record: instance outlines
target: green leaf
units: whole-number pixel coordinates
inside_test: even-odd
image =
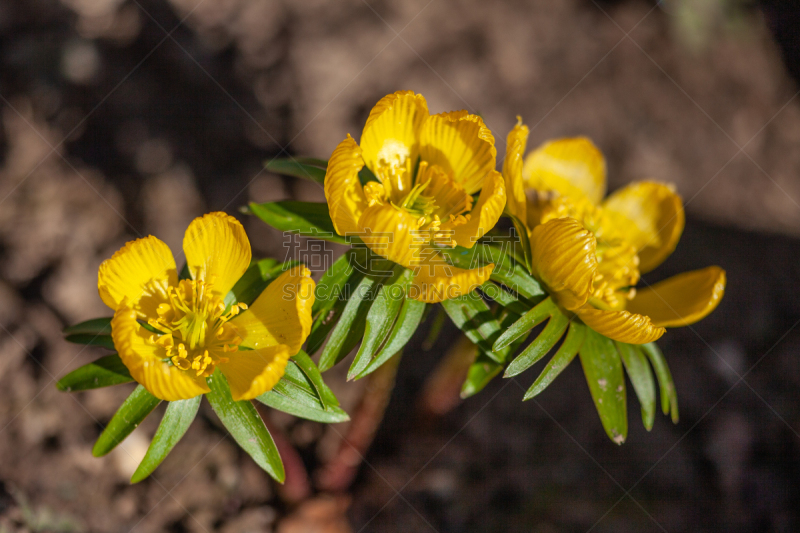
[[[423,318],[426,307],[426,303],[410,298],[406,298],[403,303],[395,324],[384,344],[369,364],[357,377],[358,379],[362,378],[371,373],[388,361],[402,349],[406,345],[413,335]]]
[[[271,407],[296,416],[325,423],[343,422],[349,420],[348,414],[338,407],[339,403],[331,391],[324,382],[319,371],[311,359],[306,353],[301,351],[291,358],[286,368],[286,373],[273,389],[257,397],[257,400]]]
[[[666,361],[661,351],[655,343],[650,343],[637,346],[647,356],[651,363],[659,383],[662,407],[663,414],[671,414],[672,421],[677,424],[679,420],[677,394],[674,382],[670,371]]]
[[[655,420],[656,404],[656,388],[655,381],[646,357],[642,352],[630,344],[615,342],[625,368],[632,384],[641,406],[641,413],[644,426],[649,432],[652,428]]]
[[[56,384],[57,389],[63,392],[72,392],[105,387],[134,381],[127,368],[117,354],[111,354],[88,364],[84,365],[62,377]]]
[[[466,379],[462,386],[460,395],[463,400],[479,392],[495,377],[503,370],[503,364],[497,362],[490,358],[483,352],[479,350],[476,360],[470,365]]]
[[[504,364],[498,363],[491,359],[479,349],[476,359],[470,366],[465,381],[462,385],[461,394],[462,398],[470,397],[483,389],[493,379],[502,371]],[[499,314],[498,319],[501,330],[504,330],[519,319],[519,314],[510,310],[511,308],[499,307]],[[527,338],[529,333],[525,333],[511,344],[506,351],[506,360]],[[493,286],[507,295],[504,289],[492,284]]]
[[[586,327],[586,337],[579,352],[579,356],[590,391],[605,431],[611,440],[618,444],[622,444],[627,437],[627,418],[625,385],[622,364],[613,341]]]
[[[169,402],[165,413],[143,459],[131,478],[131,483],[137,483],[146,478],[156,469],[185,434],[197,414],[203,395],[199,395],[194,398]]]
[[[64,335],[88,334],[89,335],[111,335],[111,323],[112,317],[103,317],[82,322],[78,324],[66,327],[63,330]]]
[[[74,334],[72,335],[67,335],[65,338],[66,341],[77,344],[90,345],[103,347],[114,351],[115,347],[111,335],[85,334]]]
[[[272,477],[281,483],[285,480],[285,471],[276,445],[254,405],[249,401],[233,401],[229,387],[224,375],[217,369],[212,376],[208,377],[207,382],[211,390],[206,396],[215,412],[225,427],[242,449],[250,455],[256,463]]]
[[[537,301],[547,296],[547,295],[537,280],[531,276],[529,271],[526,266],[514,260],[510,255],[499,248],[492,246],[484,245],[484,251],[495,265],[495,267],[490,278],[494,281],[501,283],[510,289],[528,299]]]
[[[112,450],[128,436],[158,405],[161,401],[146,390],[142,385],[138,385],[129,397],[125,400],[101,434],[93,447],[92,454],[96,457],[104,456]]]
[[[297,157],[299,158],[275,158],[265,163],[265,168],[270,171],[278,174],[291,176],[299,178],[307,179],[323,185],[327,166],[327,161],[319,159]]]
[[[472,293],[456,298],[448,299],[440,303],[456,326],[463,331],[472,342],[490,358],[499,363],[503,363],[507,354],[507,350],[492,351],[492,345],[500,335],[501,328],[485,301],[477,293]]]
[[[572,321],[563,343],[525,394],[522,400],[528,400],[539,394],[549,386],[555,379],[572,361],[580,349],[584,341],[586,334],[586,326],[576,321]]]
[[[519,316],[523,315],[529,310],[528,306],[500,285],[488,280],[481,287],[481,292],[507,310]]]
[[[500,335],[493,345],[492,349],[497,350],[501,350],[509,345],[515,340],[557,312],[561,314],[558,310],[557,306],[551,298],[547,298],[531,309],[523,315]]]
[[[333,264],[323,275],[317,284],[315,290],[315,300],[312,310],[313,321],[307,343],[308,353],[314,354],[322,345],[343,311],[349,296],[361,280],[363,274],[354,268],[355,256],[364,250],[351,249],[337,259]]]
[[[340,405],[338,400],[330,389],[325,383],[321,375],[320,371],[307,353],[301,350],[290,359],[305,376],[312,385],[323,406],[327,407],[331,406],[336,407]]]
[[[379,274],[364,276],[350,296],[324,348],[319,360],[319,369],[323,372],[329,369],[342,360],[355,346],[364,334],[367,314],[373,302],[374,295],[384,277]]]
[[[568,317],[562,313],[554,306],[550,319],[542,331],[533,342],[526,347],[507,367],[504,376],[506,378],[515,376],[528,369],[546,355],[562,337],[568,326],[570,321]]]
[[[348,245],[348,240],[344,237],[337,234],[332,223],[326,203],[318,203],[294,201],[283,201],[260,204],[249,203],[249,211],[271,226],[282,231],[287,231],[314,238],[328,240]]]
[[[401,310],[406,299],[406,291],[413,278],[413,271],[396,264],[392,276],[380,287],[367,315],[364,336],[359,350],[353,361],[348,373],[347,379],[352,380],[365,370],[384,343],[396,324]]]
[[[179,273],[178,278],[179,280],[183,280],[192,279],[192,277],[191,273],[189,269],[188,263],[184,263],[184,264]]]

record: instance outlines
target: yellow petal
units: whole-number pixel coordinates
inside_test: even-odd
[[[506,189],[502,174],[492,169],[483,185],[478,201],[469,213],[469,220],[464,224],[453,226],[453,237],[457,244],[467,248],[472,248],[479,238],[493,228],[501,216],[506,204]],[[446,225],[441,226],[446,229]]]
[[[555,191],[565,196],[576,197],[585,196],[595,204],[599,203],[605,194],[606,184],[606,167],[604,158],[601,152],[587,137],[577,137],[553,140],[545,143],[539,147],[525,159],[522,172],[527,187],[541,191]]]
[[[496,159],[496,150],[493,136],[480,117],[462,110],[434,115],[427,120],[422,128],[420,146],[420,158],[432,164],[439,165],[448,173],[452,172],[455,181],[463,185],[468,194],[473,194],[482,188],[483,183],[489,172],[495,169]]]
[[[177,273],[175,261],[169,248],[165,243],[153,236],[149,236],[128,243],[111,257],[100,265],[98,277],[98,289],[103,302],[115,311],[126,297],[130,306],[135,308],[140,312],[140,316],[154,316],[157,305],[167,299],[166,291],[169,286],[177,284]]]
[[[519,218],[523,223],[527,221],[526,205],[527,201],[522,175],[523,159],[529,133],[528,127],[522,124],[521,118],[518,116],[518,122],[508,135],[506,147],[506,154],[503,164],[502,174],[505,181],[507,196],[507,208],[509,213]]]
[[[428,303],[436,303],[467,294],[481,285],[488,280],[494,268],[492,264],[473,269],[463,269],[448,265],[436,254],[434,249],[423,249],[423,253],[426,257],[424,262],[414,268],[415,276],[408,293],[409,297]]]
[[[221,212],[212,212],[192,221],[185,234],[183,247],[190,273],[195,280],[208,280],[212,282],[211,291],[219,296],[224,297],[247,269],[251,259],[251,250],[249,240],[240,222],[233,217]]]
[[[419,153],[420,132],[429,115],[426,101],[422,95],[417,95],[410,91],[399,91],[383,98],[373,107],[364,127],[360,143],[363,153],[363,158],[368,168],[380,178],[383,173],[379,170],[385,166],[404,169],[403,185],[398,186],[399,192],[407,192],[411,179],[411,171],[416,164]]]
[[[218,365],[221,371],[225,376],[230,387],[232,397],[234,401],[249,400],[273,388],[283,375],[290,355],[290,350],[285,344],[275,345],[253,350],[241,350],[229,355],[229,361]]]
[[[315,285],[310,276],[310,271],[304,266],[290,268],[268,285],[247,311],[241,313],[231,320],[242,340],[241,346],[257,349],[281,344],[286,345],[290,356],[297,353],[309,334],[312,320],[311,311],[315,298],[314,291]]]
[[[409,268],[417,258],[420,245],[429,240],[424,232],[420,232],[418,218],[404,210],[396,208],[389,203],[373,205],[365,210],[359,222],[362,229],[361,238],[370,249],[379,255]]]
[[[349,135],[335,149],[329,161],[324,181],[324,190],[334,228],[341,235],[358,232],[357,221],[366,207],[367,203],[358,175],[364,164],[361,149]]]
[[[621,342],[632,344],[645,344],[659,339],[666,331],[663,327],[655,326],[647,316],[632,313],[626,310],[614,311],[600,310],[586,306],[574,311],[585,324],[597,332],[611,339]]]
[[[715,265],[704,269],[688,272],[677,275],[638,291],[627,307],[632,312],[647,315],[656,326],[675,327],[690,325],[702,319],[714,310],[722,299],[726,283],[726,272]]]
[[[136,311],[123,301],[115,312],[111,325],[114,344],[122,361],[128,369],[133,378],[155,396],[166,401],[174,401],[191,398],[210,391],[204,379],[191,372],[186,372],[164,361],[166,354],[165,348],[147,341],[153,334],[138,324]]]
[[[623,237],[637,248],[640,261],[640,271],[646,273],[658,266],[675,249],[684,227],[685,216],[680,196],[676,194],[673,186],[652,182],[638,182],[629,185],[609,196],[603,203],[603,207],[616,231],[621,233]]]
[[[586,230],[577,220],[570,218],[557,218],[535,227],[531,233],[530,241],[532,253],[533,274],[546,285],[559,304],[571,311],[584,305],[590,296],[594,277],[598,267],[596,253],[596,240],[592,233]]]

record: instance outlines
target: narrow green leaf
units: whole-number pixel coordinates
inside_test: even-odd
[[[413,271],[396,264],[392,275],[378,290],[374,301],[370,307],[367,315],[364,336],[360,347],[349,370],[347,379],[352,380],[366,369],[393,329],[397,321],[406,297],[406,291],[413,278]]]
[[[117,354],[111,354],[80,367],[61,378],[56,385],[57,389],[63,392],[72,392],[105,387],[134,381],[127,368]]]
[[[369,275],[363,277],[358,285],[350,296],[324,348],[319,360],[319,369],[324,372],[342,360],[355,346],[364,334],[367,314],[373,302],[375,292],[384,278],[380,275]]]
[[[647,344],[639,345],[638,348],[647,356],[651,363],[659,383],[662,407],[663,414],[671,414],[671,418],[673,423],[677,424],[679,420],[678,407],[678,400],[675,385],[670,371],[666,361],[661,351],[654,342]]]
[[[493,263],[495,266],[490,279],[505,286],[526,298],[537,299],[547,295],[539,284],[529,273],[524,264],[519,263],[513,259],[503,250],[494,246],[478,243],[471,250],[458,246],[451,249],[443,249],[439,251],[447,261],[457,267],[469,269]]]
[[[64,328],[63,331],[64,335],[75,335],[79,334],[98,335],[111,335],[111,323],[112,317],[104,317],[89,320],[70,326]]]
[[[522,400],[528,400],[538,395],[550,385],[555,379],[572,361],[580,349],[584,341],[586,334],[586,326],[573,320],[569,325],[569,329],[563,343],[525,394]]]
[[[426,307],[426,303],[407,297],[404,301],[394,327],[383,345],[370,363],[357,377],[358,380],[373,372],[388,361],[394,356],[406,345],[413,335],[423,318]]]
[[[479,350],[475,362],[471,364],[468,370],[467,376],[462,386],[460,395],[463,400],[479,392],[495,377],[503,370],[503,364],[498,363],[490,358],[483,352]]]
[[[161,401],[146,390],[142,385],[138,385],[117,411],[96,442],[91,453],[97,458],[107,454],[126,438],[158,405]]]
[[[333,264],[323,275],[317,284],[315,290],[315,302],[312,308],[313,323],[307,342],[307,352],[313,354],[321,347],[330,331],[336,324],[347,303],[349,297],[361,281],[363,274],[353,267],[354,257],[360,250],[351,249],[336,260]]]
[[[500,335],[501,328],[485,301],[477,293],[471,293],[460,297],[444,300],[441,304],[455,325],[465,333],[469,339],[497,363],[503,363],[507,354],[507,350],[492,351],[492,345]]]
[[[323,160],[311,158],[275,158],[265,163],[266,169],[277,174],[285,175],[305,179],[323,184],[326,172],[327,162]]]
[[[636,350],[632,345],[615,341],[616,345],[641,407],[641,413],[644,426],[649,432],[652,428],[654,423],[656,410],[656,388],[655,381],[646,357],[640,350]]]
[[[528,299],[539,299],[547,295],[537,280],[531,276],[528,268],[523,264],[512,259],[509,255],[501,249],[493,246],[483,245],[485,253],[488,255],[495,266],[490,279],[501,283],[510,289]]]
[[[586,327],[586,338],[579,352],[579,356],[590,391],[605,431],[611,440],[618,444],[622,444],[627,437],[627,418],[626,395],[624,377],[621,361],[613,341]]]
[[[533,328],[558,311],[557,306],[551,298],[547,298],[528,311],[502,333],[495,342],[492,348],[494,350],[501,350],[509,345],[519,337]]]
[[[249,211],[269,225],[281,231],[288,231],[313,238],[348,244],[347,238],[336,234],[326,203],[319,203],[292,201],[282,201],[261,204],[249,203]]]
[[[325,423],[335,423],[349,420],[347,413],[338,407],[338,402],[328,387],[322,381],[320,374],[307,354],[301,351],[298,355],[292,358],[287,366],[286,373],[274,388],[257,397],[257,400],[271,407],[296,416]]]
[[[341,404],[324,381],[319,370],[307,353],[301,350],[290,359],[306,377],[314,388],[324,407],[337,407]]]
[[[554,307],[551,317],[545,327],[533,342],[526,347],[507,367],[504,376],[506,378],[515,376],[528,369],[546,355],[562,337],[568,326],[570,321],[568,317],[559,311],[557,307]]]
[[[267,406],[294,416],[305,419],[323,423],[337,423],[349,421],[350,419],[349,415],[339,407],[330,407],[324,411],[318,407],[301,404],[294,395],[273,389],[255,398]]]
[[[156,469],[185,434],[197,414],[201,402],[202,394],[190,399],[169,402],[165,413],[143,459],[131,478],[131,483],[137,483],[146,478]]]
[[[285,471],[276,445],[254,405],[249,401],[233,401],[228,384],[224,376],[220,371],[216,370],[213,375],[207,378],[207,382],[211,390],[206,395],[213,409],[225,427],[242,449],[246,451],[260,467],[281,484],[285,479]]]
[[[77,344],[90,345],[103,347],[109,349],[114,350],[115,348],[111,335],[85,334],[72,334],[65,337],[66,341]]]
[[[501,286],[491,281],[486,281],[481,287],[481,292],[507,310],[521,316],[525,314],[530,308]]]

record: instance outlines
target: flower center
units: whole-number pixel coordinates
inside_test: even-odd
[[[147,324],[160,332],[151,336],[150,341],[166,349],[166,358],[182,370],[194,370],[197,376],[208,376],[212,374],[217,364],[227,362],[228,358],[219,354],[237,352],[241,340],[234,325],[227,323],[242,310],[247,309],[247,305],[242,303],[232,306],[228,312],[222,298],[215,295],[210,289],[214,280],[193,280],[188,279],[180,281],[177,287],[169,287],[167,291],[168,301],[159,305],[156,310],[158,317],[149,319]]]

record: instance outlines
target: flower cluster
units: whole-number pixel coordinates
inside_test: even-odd
[[[623,361],[642,404],[644,425],[650,429],[655,411],[655,387],[646,358],[650,360],[661,386],[662,409],[677,418],[676,396],[667,365],[654,343],[668,328],[693,324],[717,308],[725,289],[725,271],[715,266],[679,275],[643,288],[639,277],[657,267],[675,249],[685,224],[682,201],[672,186],[652,181],[636,182],[606,197],[606,164],[600,151],[586,137],[549,140],[525,157],[528,129],[520,120],[508,135],[502,172],[497,172],[495,138],[479,116],[461,110],[430,115],[425,98],[406,90],[383,97],[370,112],[358,144],[349,134],[334,150],[329,161],[303,158],[278,163],[282,172],[322,182],[327,203],[279,202],[250,205],[250,211],[278,229],[367,247],[344,254],[332,264],[316,287],[309,270],[297,261],[252,260],[250,243],[239,221],[219,211],[193,220],[182,243],[186,263],[180,274],[169,246],[152,235],[128,243],[100,266],[97,289],[114,314],[66,328],[67,340],[113,348],[117,352],[71,372],[57,383],[61,390],[82,390],[135,381],[139,384],[98,439],[93,452],[102,456],[119,443],[163,400],[171,402],[133,482],[146,478],[184,434],[204,395],[237,442],[274,478],[283,481],[285,474],[276,445],[249,399],[312,421],[339,422],[349,419],[319,374],[343,360],[360,342],[347,379],[360,379],[398,355],[423,320],[427,304],[441,303],[447,314],[478,348],[461,393],[474,394],[505,369],[506,378],[528,369],[566,337],[524,399],[538,395],[578,354],[607,435],[621,444],[627,433]],[[498,222],[505,214],[520,234],[511,251],[490,245]],[[512,357],[531,330],[547,319],[547,326],[518,356]],[[488,252],[491,260],[475,261],[477,251]],[[322,348],[318,365],[309,357]],[[478,287],[482,298],[468,297]]]
[[[606,166],[602,153],[587,138],[566,138],[546,142],[523,159],[529,129],[520,121],[509,134],[503,172],[509,194],[508,213],[520,220],[529,233],[533,273],[548,289],[559,304],[576,315],[588,326],[605,336],[621,342],[639,344],[655,341],[663,335],[666,327],[686,326],[703,318],[716,308],[723,295],[726,281],[724,270],[715,266],[679,275],[640,290],[635,289],[641,274],[653,270],[675,249],[685,223],[682,201],[671,185],[650,181],[635,182],[604,199],[606,184]]]

